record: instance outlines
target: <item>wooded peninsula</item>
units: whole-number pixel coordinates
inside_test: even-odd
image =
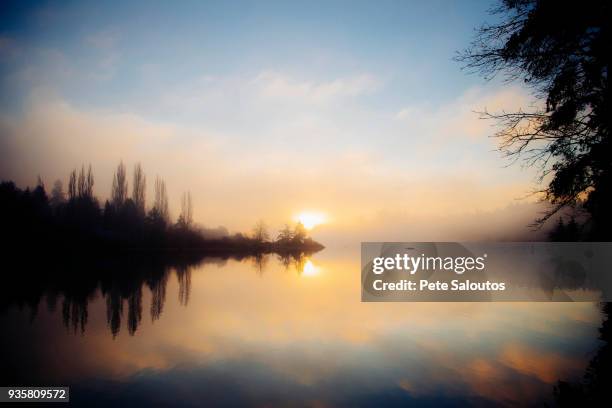
[[[308,236],[305,227],[300,223],[293,225],[285,224],[276,238],[271,238],[265,223],[259,220],[250,234],[238,233],[230,235],[225,228],[207,229],[197,226],[193,221],[193,210],[191,194],[186,191],[181,198],[181,210],[177,220],[173,222],[170,216],[165,182],[159,176],[155,179],[153,204],[151,208],[146,208],[146,177],[140,163],[134,167],[130,195],[128,188],[128,178],[124,164],[120,162],[114,174],[110,197],[101,205],[99,199],[94,196],[94,177],[91,166],[72,171],[69,176],[67,195],[60,180],[56,180],[49,195],[40,176],[36,187],[20,189],[12,182],[1,182],[0,187],[0,219],[4,228],[5,236],[9,238],[8,248],[30,250],[34,248],[38,251],[62,249],[83,253],[106,251],[120,251],[195,252],[214,255],[255,255],[265,253],[311,253],[321,250],[323,246]]]

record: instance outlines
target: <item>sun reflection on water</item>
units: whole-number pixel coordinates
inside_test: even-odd
[[[312,262],[311,260],[307,260],[304,265],[302,274],[305,276],[309,277],[316,276],[320,274],[320,268],[316,267]]]

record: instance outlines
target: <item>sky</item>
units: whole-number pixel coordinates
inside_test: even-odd
[[[95,193],[103,199],[109,196],[113,170],[121,159],[130,170],[140,161],[147,175],[149,200],[156,174],[167,180],[172,214],[177,215],[182,191],[192,191],[195,221],[207,227],[225,226],[232,231],[247,231],[260,218],[274,230],[305,210],[324,214],[328,223],[312,233],[330,239],[341,235],[369,239],[455,239],[468,236],[477,223],[485,236],[508,236],[509,226],[522,230],[538,215],[532,199],[523,199],[534,187],[535,171],[509,165],[496,150],[494,123],[479,120],[477,111],[510,110],[533,103],[529,93],[518,85],[466,74],[452,57],[468,45],[477,26],[490,19],[491,1],[263,2],[2,2],[0,17],[0,179],[14,179],[20,186],[33,185],[39,173],[48,186],[57,178],[65,181],[71,169],[90,162],[96,176]]]

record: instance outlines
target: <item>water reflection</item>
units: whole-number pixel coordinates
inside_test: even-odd
[[[64,326],[74,333],[84,334],[88,322],[89,304],[95,300],[98,292],[104,300],[106,308],[106,322],[114,339],[119,333],[125,317],[129,335],[135,334],[142,320],[143,312],[143,287],[147,288],[151,294],[149,313],[152,322],[158,320],[163,313],[167,290],[167,285],[171,275],[175,276],[178,283],[178,300],[180,305],[187,306],[190,298],[193,270],[211,264],[224,267],[230,257],[190,257],[154,258],[137,256],[128,258],[120,257],[102,260],[88,259],[79,259],[73,264],[55,264],[41,276],[40,271],[41,265],[37,264],[12,275],[10,284],[6,285],[0,294],[3,300],[0,307],[5,310],[14,305],[27,310],[31,321],[35,321],[41,301],[45,297],[47,310],[53,313],[57,308],[57,304],[61,299],[61,313]],[[310,273],[313,263],[307,260],[310,255],[302,252],[293,252],[280,254],[263,254],[235,257],[230,259],[251,264],[258,275],[263,275],[271,257],[275,255],[286,271],[293,269],[299,274],[303,273],[305,266]]]
[[[612,322],[610,319],[612,312],[612,303],[604,303],[601,308],[605,318],[599,330],[599,337],[601,343],[591,359],[582,378],[578,381],[570,382],[560,379],[554,389],[555,399],[557,404],[562,407],[573,407],[581,405],[586,406],[605,406],[609,405],[610,390],[609,388],[612,383]]]
[[[327,250],[313,256],[288,259],[271,255],[266,258],[212,259],[184,262],[122,260],[88,268],[98,271],[96,279],[89,279],[81,267],[65,268],[63,278],[42,284],[32,281],[30,291],[15,290],[0,316],[0,322],[9,334],[2,337],[3,383],[70,384],[75,405],[148,404],[184,406],[207,404],[215,406],[318,406],[491,405],[516,405],[554,403],[553,390],[560,379],[573,384],[581,379],[600,343],[597,335],[603,319],[599,305],[587,303],[462,303],[446,304],[360,303],[359,253]]]

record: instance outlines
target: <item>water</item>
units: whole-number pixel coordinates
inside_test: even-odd
[[[558,380],[579,381],[600,344],[597,331],[603,321],[600,306],[590,303],[360,303],[359,248],[346,250],[327,249],[301,261],[279,259],[275,256],[259,259],[227,260],[209,259],[195,266],[137,268],[129,274],[131,263],[118,270],[113,264],[92,268],[100,279],[88,278],[86,268],[59,284],[52,277],[40,284],[23,289],[23,280],[13,284],[0,314],[3,331],[3,383],[25,385],[70,385],[72,402],[88,406],[122,402],[177,405],[317,406],[448,405],[467,403],[475,405],[536,405],[553,401],[553,388]]]

